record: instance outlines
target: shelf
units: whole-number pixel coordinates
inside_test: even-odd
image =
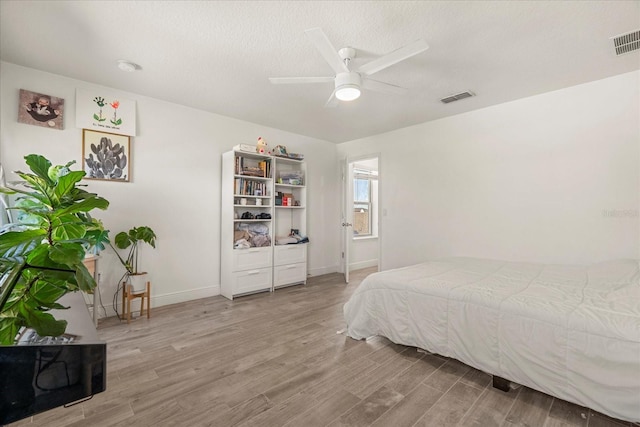
[[[283,161],[291,163],[302,163],[304,160],[304,158],[298,158],[286,157],[277,155],[273,155],[273,157],[277,159],[277,161]]]
[[[296,188],[305,188],[305,185],[286,184],[282,183],[275,183],[275,186],[278,187]]]
[[[242,194],[234,194],[233,196],[237,198],[256,198],[269,199],[272,197],[268,195],[266,196],[247,195]]]
[[[268,205],[252,205],[246,204],[248,205],[237,204],[232,205],[235,207],[244,208],[269,208],[272,206]]]
[[[270,177],[263,177],[248,175],[235,174],[234,177],[235,178],[239,178],[255,180],[266,181],[270,181],[273,179]]]
[[[270,222],[273,220],[271,219],[234,219],[234,223],[249,223],[266,222]]]
[[[305,206],[284,206],[276,205],[275,208],[293,209],[305,209]]]

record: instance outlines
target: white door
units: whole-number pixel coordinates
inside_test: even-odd
[[[345,159],[343,170],[343,191],[344,195],[343,199],[342,220],[341,226],[342,226],[343,235],[342,268],[344,273],[345,283],[349,283],[349,268],[350,266],[349,255],[351,248],[353,233],[352,225],[353,221],[353,163],[350,162],[349,159]]]

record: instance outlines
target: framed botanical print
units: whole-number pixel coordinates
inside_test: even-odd
[[[86,172],[85,179],[90,179],[114,181],[128,182],[130,179],[130,137],[126,135],[115,134],[98,131],[83,129],[83,170]]]

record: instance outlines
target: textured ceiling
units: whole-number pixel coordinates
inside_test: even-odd
[[[0,5],[0,60],[99,84],[337,143],[356,139],[532,95],[640,69],[640,52],[615,57],[610,37],[640,28],[640,1],[458,1],[454,2],[356,1],[20,1],[1,0]],[[332,83],[297,85],[271,85],[267,77],[308,76],[328,76],[334,73],[306,36],[303,30],[320,26],[337,49],[347,46],[357,48],[358,56],[352,65],[356,67],[422,37],[431,47],[426,51],[375,74],[375,79],[409,88],[406,95],[392,95],[366,91],[358,100],[331,108],[323,107],[333,90]],[[466,90],[473,91],[478,96],[446,105],[439,102],[439,98]],[[139,63],[143,69],[134,73],[123,73],[115,65],[119,58]]]

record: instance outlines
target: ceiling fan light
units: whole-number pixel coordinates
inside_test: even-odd
[[[336,89],[335,94],[336,98],[342,101],[351,101],[359,98],[361,93],[360,89],[357,85],[353,84],[346,84],[340,86]]]

